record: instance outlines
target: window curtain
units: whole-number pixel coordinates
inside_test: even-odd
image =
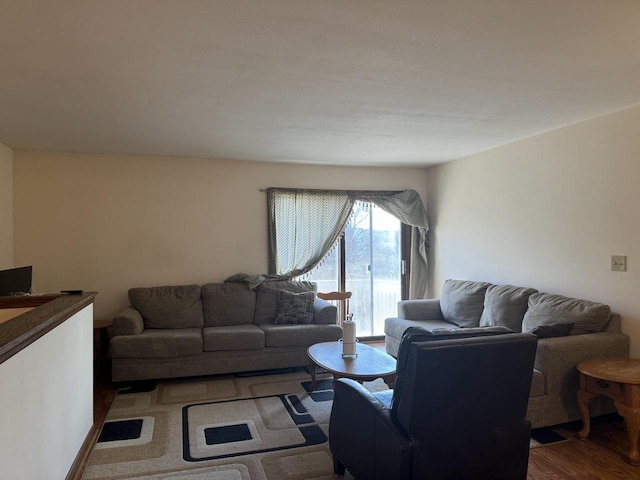
[[[423,203],[418,193],[413,190],[408,190],[397,192],[373,191],[312,190],[300,189],[268,188],[267,192],[269,249],[269,273],[292,277],[300,276],[314,268],[328,253],[344,230],[355,202],[364,201],[372,203],[399,219],[403,223],[412,226],[411,251],[411,264],[409,284],[409,295],[410,299],[423,298],[427,285],[427,242],[428,222]]]
[[[411,226],[411,237],[409,299],[419,299],[424,297],[426,291],[428,278],[427,250],[428,242],[427,238],[428,222],[424,205],[418,193],[413,190],[406,190],[401,192],[386,194],[382,192],[354,192],[358,199],[372,203],[395,217],[403,223]]]
[[[270,188],[267,191],[268,216],[269,220],[268,234],[269,238],[269,273],[292,277],[297,277],[311,270],[321,261],[337,240],[343,231],[350,214],[354,202],[346,192],[341,191],[284,189]]]

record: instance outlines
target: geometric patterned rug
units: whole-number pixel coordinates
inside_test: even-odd
[[[83,479],[94,480],[136,479],[141,480],[323,480],[350,479],[349,472],[343,477],[335,476],[328,441],[328,425],[333,398],[332,376],[319,373],[315,391],[309,392],[310,376],[304,369],[292,369],[288,372],[265,375],[225,375],[135,383],[131,387],[120,389],[110,408],[98,441],[91,454]],[[551,429],[539,429],[532,432],[531,448],[565,439]],[[363,385],[373,391],[389,388],[379,379],[374,382],[367,382]]]
[[[328,425],[333,397],[332,376],[320,373],[315,391],[309,393],[310,375],[302,369],[294,369],[286,373],[254,376],[224,375],[133,384],[133,388],[119,390],[107,416],[97,444],[92,452],[83,479],[88,480],[127,479],[200,480],[291,480],[314,479],[323,480],[345,478],[334,475],[331,455],[328,446]],[[363,384],[373,391],[388,388],[381,380]]]

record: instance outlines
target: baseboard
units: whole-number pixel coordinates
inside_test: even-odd
[[[98,438],[102,425],[94,423],[88,433],[65,479],[66,480],[81,480],[85,469],[88,463],[89,457]]]

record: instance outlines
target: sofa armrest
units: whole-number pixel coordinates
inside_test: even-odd
[[[575,396],[575,388],[578,378],[576,366],[583,360],[600,357],[629,357],[629,338],[627,334],[600,332],[590,334],[572,335],[561,337],[539,339],[537,349],[534,368],[542,372],[546,382],[546,393],[568,389],[570,395]]]
[[[411,442],[404,432],[391,417],[390,407],[360,384],[350,379],[339,379],[335,384],[334,400],[330,418],[329,435],[330,450],[350,471],[356,478],[379,479],[408,478],[411,467]]]
[[[445,321],[441,311],[439,299],[419,299],[417,300],[403,300],[398,302],[398,317],[401,318],[411,320],[434,320]]]
[[[615,312],[612,312],[608,322],[603,329],[604,332],[615,333],[622,333],[621,326],[621,315]]]
[[[110,337],[121,335],[137,335],[142,333],[144,329],[144,322],[141,313],[136,309],[132,307],[128,307],[115,315],[113,319],[113,325],[110,327],[109,332]]]
[[[317,324],[337,324],[337,313],[338,311],[336,305],[332,304],[329,302],[320,298],[316,297],[314,304],[314,322]]]

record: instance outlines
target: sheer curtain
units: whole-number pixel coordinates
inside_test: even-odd
[[[312,269],[322,260],[341,234],[348,219],[354,202],[345,191],[268,188],[267,197],[269,224],[269,273],[295,277],[306,273]]]
[[[412,226],[410,284],[409,298],[423,298],[427,284],[427,242],[428,222],[423,203],[418,193],[413,190],[408,190],[397,192],[379,191],[323,190],[268,188],[267,199],[269,219],[269,273],[293,277],[306,273],[315,267],[329,251],[345,228],[355,202],[359,200],[373,203],[397,218],[403,223]]]

